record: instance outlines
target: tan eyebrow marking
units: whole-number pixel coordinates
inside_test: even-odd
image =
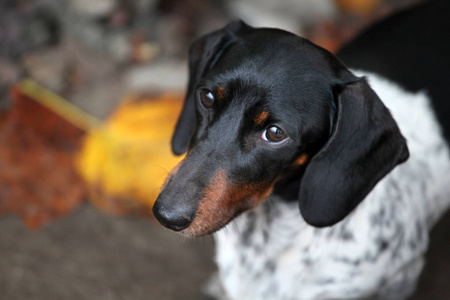
[[[256,116],[254,119],[255,124],[258,125],[263,125],[266,120],[267,120],[269,116],[269,112],[265,111],[263,111],[257,115]]]
[[[225,93],[225,89],[223,85],[219,85],[216,90],[216,95],[218,100],[220,100],[224,98]]]

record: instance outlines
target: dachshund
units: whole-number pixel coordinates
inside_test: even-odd
[[[154,215],[162,225],[187,237],[197,237],[214,233],[217,245],[216,259],[219,269],[215,299],[253,300],[258,299],[297,299],[306,300],[365,299],[402,300],[411,295],[423,266],[429,230],[450,204],[450,167],[448,137],[440,119],[450,120],[448,97],[450,70],[444,56],[439,58],[440,71],[433,75],[433,65],[424,53],[402,54],[407,51],[426,51],[420,47],[409,48],[404,44],[393,43],[391,47],[377,47],[378,51],[361,51],[363,46],[383,39],[398,40],[398,36],[420,36],[421,29],[408,34],[408,24],[418,17],[423,18],[424,7],[433,6],[428,22],[438,22],[435,12],[443,15],[448,30],[450,6],[442,0],[425,3],[382,22],[399,22],[400,31],[376,25],[347,46],[336,56],[307,40],[285,31],[269,28],[254,28],[241,21],[236,21],[195,41],[189,51],[189,79],[186,99],[172,139],[172,149],[175,154],[186,154],[185,158],[170,172],[153,208]],[[389,72],[396,64],[410,66],[405,60],[414,57],[430,69],[416,76],[445,80],[448,86],[433,94],[438,89],[419,80],[407,86],[406,82],[415,72]],[[395,54],[394,47],[400,55],[387,67],[381,68],[383,58]],[[450,54],[449,44],[440,52]]]

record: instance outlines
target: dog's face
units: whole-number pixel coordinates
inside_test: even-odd
[[[243,211],[253,208],[270,193],[278,193],[288,200],[294,198],[299,201],[300,211],[307,222],[316,226],[329,226],[343,219],[395,165],[407,159],[408,155],[406,144],[389,112],[364,80],[356,77],[330,53],[294,35],[275,29],[255,29],[237,21],[194,42],[190,52],[190,76],[186,101],[173,138],[172,147],[176,154],[187,152],[186,158],[170,173],[153,209],[155,216],[165,226],[189,236],[201,236],[218,230]]]

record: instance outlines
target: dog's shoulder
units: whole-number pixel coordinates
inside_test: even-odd
[[[382,76],[411,92],[425,91],[429,97],[430,104],[439,121],[446,139],[450,142],[450,86],[449,82],[450,74],[450,40],[447,35],[450,30],[450,2],[445,0],[430,0],[394,14],[367,29],[339,50],[337,55],[348,67],[368,71]]]
[[[349,67],[367,70],[384,76],[400,84],[408,90],[417,91],[429,86],[435,85],[437,79],[449,74],[450,61],[447,57],[450,50],[450,42],[447,37],[450,29],[450,20],[448,16],[450,12],[450,2],[443,0],[431,0],[398,12],[369,27],[339,50],[337,56]]]

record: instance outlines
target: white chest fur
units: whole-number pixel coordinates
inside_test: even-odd
[[[450,204],[450,167],[449,152],[425,94],[411,94],[376,76],[368,74],[369,83],[390,110],[407,140],[410,153],[409,160],[396,168],[382,180],[358,207],[343,221],[332,227],[319,229],[307,225],[301,217],[297,203],[286,203],[273,197],[267,198],[255,209],[240,216],[226,228],[217,233],[217,260],[220,278],[229,298],[238,300],[281,299],[319,300],[344,299],[390,299],[401,300],[408,296],[415,287],[415,282],[423,266],[423,255],[427,247],[429,229]],[[354,72],[360,76],[365,74]]]

